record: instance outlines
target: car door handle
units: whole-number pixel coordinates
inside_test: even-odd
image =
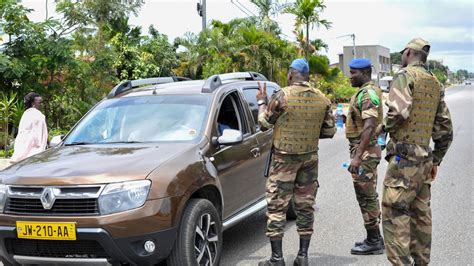
[[[257,148],[253,148],[251,151],[252,155],[256,158],[260,156],[260,150],[257,146]]]

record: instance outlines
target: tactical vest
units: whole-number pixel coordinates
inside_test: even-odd
[[[370,88],[374,89],[380,100],[382,101],[382,91],[377,87],[375,87],[372,83],[370,87],[364,87],[360,88],[358,92],[352,96],[349,107],[348,114],[346,121],[346,128],[345,130],[346,138],[351,139],[359,139],[363,131],[364,126],[364,122],[362,118],[361,108],[358,104],[358,100],[357,99],[359,94],[363,92],[368,93],[368,89]],[[381,102],[377,108],[378,116],[377,125],[382,123],[383,115],[383,107]]]
[[[412,67],[408,67],[404,70],[415,79],[414,86],[412,93],[412,108],[409,117],[395,133],[393,136],[397,142],[427,146],[429,146],[430,141],[435,118],[440,99],[440,85],[436,78],[429,73],[418,70]]]
[[[325,96],[319,91],[310,87],[300,86],[290,86],[282,89],[285,95],[287,106],[283,114],[278,119],[274,128],[274,137],[273,142],[276,149],[283,152],[291,154],[302,154],[317,151],[319,138],[322,124],[324,120],[327,104],[325,101]]]

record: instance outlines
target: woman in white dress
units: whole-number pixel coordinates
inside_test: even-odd
[[[48,134],[45,117],[41,112],[43,99],[39,94],[32,92],[25,96],[24,102],[27,109],[22,115],[19,126],[19,131],[14,144],[14,152],[11,159],[11,163],[15,163],[45,150],[47,145],[48,138]]]

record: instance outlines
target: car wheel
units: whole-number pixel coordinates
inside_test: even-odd
[[[184,210],[179,229],[178,236],[168,261],[168,265],[219,265],[222,248],[222,225],[220,217],[216,209],[211,202],[205,199],[191,199]]]
[[[0,263],[1,263],[5,266],[14,266],[21,265],[16,263],[14,264],[13,264],[2,258],[0,258]]]
[[[286,219],[289,220],[296,220],[297,216],[295,207],[294,198],[293,196],[289,203],[288,208],[286,215]]]

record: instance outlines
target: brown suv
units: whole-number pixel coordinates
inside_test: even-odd
[[[142,265],[154,264],[167,258],[168,265],[217,265],[220,259],[222,244],[222,231],[267,206],[264,199],[265,187],[264,168],[271,145],[271,132],[260,132],[257,121],[258,108],[255,98],[259,81],[267,82],[269,95],[280,87],[258,73],[244,72],[219,75],[200,81],[183,81],[179,78],[157,78],[129,81],[117,85],[106,98],[89,111],[57,146],[14,165],[0,173],[0,257],[4,264],[60,263],[126,263]]]

